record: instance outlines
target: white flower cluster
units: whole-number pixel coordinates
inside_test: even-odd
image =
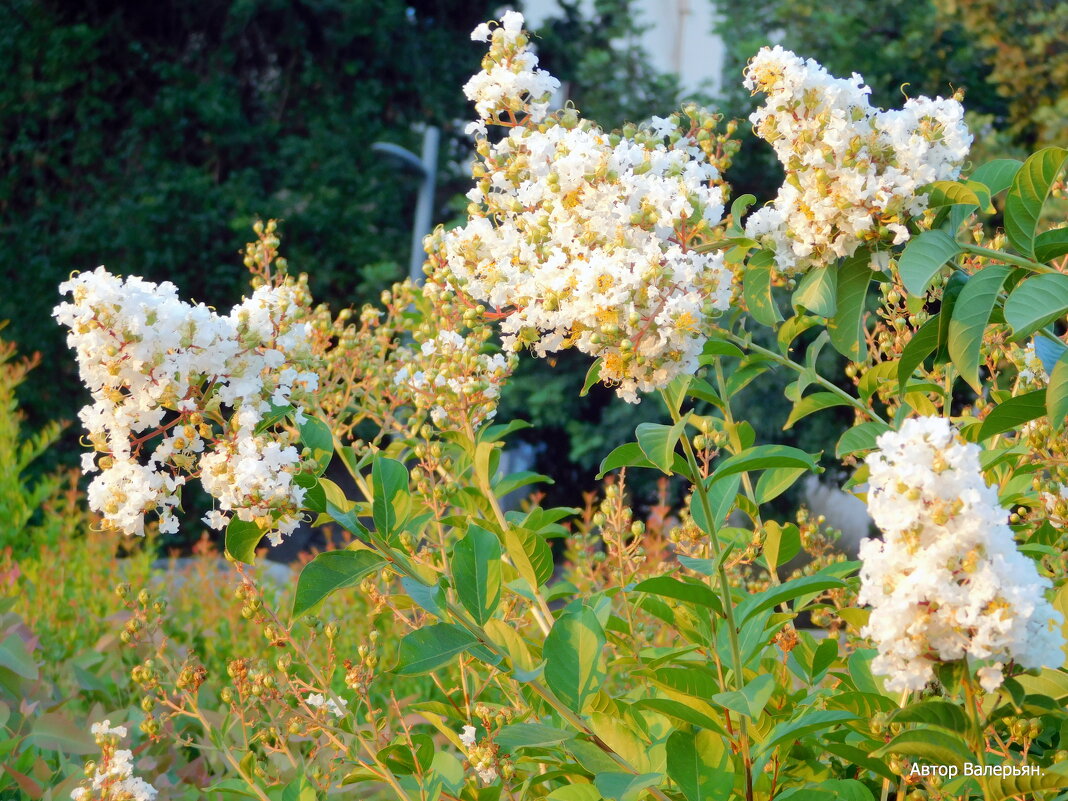
[[[102,751],[102,757],[84,783],[71,792],[71,801],[153,801],[157,795],[157,789],[141,778],[132,775],[132,752],[127,749],[117,749],[118,742],[127,736],[127,729],[123,726],[111,727],[109,719],[91,726],[91,731]]]
[[[728,307],[732,279],[720,253],[700,253],[690,247],[692,238],[720,222],[724,203],[717,172],[697,144],[697,130],[681,128],[675,118],[661,119],[626,136],[606,133],[569,110],[533,125],[544,114],[539,106],[526,103],[521,124],[505,123],[501,115],[514,112],[512,105],[480,105],[477,148],[481,158],[472,171],[478,183],[468,194],[470,219],[464,227],[439,232],[430,250],[443,261],[459,292],[474,301],[496,308],[506,348],[529,346],[540,356],[572,346],[601,359],[600,377],[628,401],[637,402],[637,393],[665,386],[676,374],[695,371],[709,316]],[[521,17],[513,14],[495,34],[492,54],[501,49],[514,64],[524,62],[526,36],[520,34]],[[504,125],[508,135],[493,145],[485,138],[485,122]]]
[[[496,781],[498,774],[493,759],[493,752],[492,748],[477,745],[476,727],[466,724],[462,729],[460,736],[460,740],[467,752],[468,759],[471,766],[478,774],[480,778],[486,785]]]
[[[432,337],[424,340],[416,348],[404,347],[398,349],[391,363],[395,370],[393,381],[413,403],[417,411],[427,411],[434,424],[440,429],[461,428],[467,423],[474,429],[495,416],[501,385],[514,369],[514,356],[481,353],[482,340],[474,336],[464,336],[452,330],[441,329]]]
[[[963,120],[963,108],[957,99],[918,97],[907,101],[902,109],[883,111],[868,104],[869,89],[855,72],[849,79],[835,78],[813,59],[805,60],[778,46],[761,49],[746,68],[745,87],[767,95],[766,103],[749,117],[758,136],[769,142],[786,171],[786,179],[773,203],[755,212],[746,223],[746,234],[774,250],[779,268],[788,274],[852,255],[861,245],[900,244],[909,238],[906,222],[926,209],[927,199],[920,188],[934,181],[956,179],[973,140]]]
[[[963,442],[947,420],[932,417],[907,420],[898,432],[887,432],[878,439],[878,450],[866,459],[870,470],[868,508],[885,539],[863,541],[859,552],[862,560],[860,603],[873,605],[872,615],[862,634],[873,639],[880,652],[871,665],[875,673],[888,676],[887,687],[892,690],[920,689],[934,677],[934,663],[971,658],[994,661],[978,671],[982,686],[990,692],[1001,684],[1003,666],[1011,660],[1025,668],[1058,667],[1064,662],[1061,616],[1043,596],[1051,583],[1039,575],[1033,562],[1018,551],[995,488],[984,484],[979,462],[979,446]]]
[[[471,77],[463,88],[466,97],[473,102],[480,119],[467,127],[467,133],[486,134],[485,121],[501,119],[500,115],[505,115],[514,123],[520,115],[526,121],[536,124],[544,120],[547,114],[552,95],[560,86],[559,81],[547,72],[538,68],[538,58],[528,47],[528,36],[523,29],[524,17],[520,12],[506,11],[502,17],[500,26],[494,28],[483,22],[472,31],[471,40],[489,42],[491,46],[482,63],[482,70]]]
[[[83,456],[83,472],[100,471],[87,492],[91,508],[103,514],[105,523],[128,534],[143,534],[145,512],[156,510],[162,532],[178,529],[174,514],[185,479],[199,474],[203,487],[217,499],[220,508],[207,517],[209,524],[221,529],[233,513],[270,531],[274,542],[297,526],[304,490],[291,480],[300,467],[299,452],[281,435],[258,430],[270,408],[294,405],[297,418],[301,417],[300,400],[317,386],[317,375],[304,367],[311,361],[306,324],[297,322],[305,300],[293,285],[262,286],[224,317],[204,305],[182,302],[174,285],[114,276],[102,267],[65,281],[59,290],[73,299],[57,306],[53,316],[69,329],[68,343],[76,354],[81,377],[94,399],[79,414],[95,452]]]

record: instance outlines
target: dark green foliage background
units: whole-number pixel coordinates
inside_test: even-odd
[[[226,309],[248,283],[240,256],[257,216],[284,220],[285,250],[294,271],[310,271],[316,296],[339,306],[374,298],[385,284],[404,275],[415,187],[411,179],[370,151],[370,143],[386,139],[419,150],[418,122],[448,127],[470,114],[459,88],[479,62],[468,31],[492,11],[493,3],[456,0],[405,3],[398,0],[167,0],[150,3],[10,1],[0,4],[0,181],[0,319],[11,319],[9,332],[24,352],[42,350],[46,361],[24,388],[23,402],[33,421],[73,416],[80,398],[71,358],[49,313],[58,298],[56,285],[71,272],[104,264],[116,272],[176,282],[183,295]],[[465,167],[457,142],[451,141],[457,163],[445,175],[444,198]]]

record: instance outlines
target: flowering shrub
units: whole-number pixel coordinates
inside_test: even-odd
[[[195,474],[220,503],[227,555],[239,567],[241,612],[277,654],[273,659],[234,655],[222,676],[168,641],[166,610],[126,593],[128,644],[147,737],[210,749],[227,774],[211,791],[261,799],[320,797],[337,791],[400,799],[719,799],[1056,798],[1068,785],[1065,649],[1068,353],[1062,328],[1068,309],[1065,230],[1042,223],[1042,209],[1068,157],[1061,147],[978,166],[960,181],[969,140],[959,100],[910,100],[900,112],[871,109],[859,76],[843,81],[781,49],[758,53],[745,80],[769,99],[753,120],[788,169],[786,183],[771,204],[742,220],[754,197],[728,201],[723,171],[736,147],[712,115],[695,108],[610,133],[549,101],[556,81],[539,69],[518,13],[474,30],[490,51],[465,91],[476,104],[474,184],[466,225],[430,237],[427,286],[399,284],[357,315],[312,308],[305,280],[284,277],[271,224],[248,253],[259,286],[228,318],[178,300],[175,289],[98,272],[72,279],[73,303],[59,306],[95,402],[82,416],[102,470],[89,498],[110,526],[135,534],[146,510],[171,527],[177,487]],[[549,477],[501,471],[501,448],[520,422],[493,423],[498,392],[524,346],[541,356],[572,346],[594,357],[586,384],[602,380],[629,402],[656,391],[670,420],[643,424],[600,465],[613,478],[585,510],[541,507],[538,495],[506,512],[501,497]],[[788,426],[831,407],[849,407],[856,417],[834,448],[880,531],[852,562],[830,551],[835,535],[803,511],[795,523],[769,519],[766,505],[831,457],[759,442],[731,396],[766,370],[790,371]],[[281,612],[246,571],[263,536],[279,539],[302,517],[349,531],[350,546],[318,555],[303,568],[289,610]],[[626,474],[637,469],[678,476],[692,489],[677,510],[666,497],[645,517],[627,497]],[[849,360],[843,375],[823,375],[817,358],[828,344]],[[800,569],[792,563],[804,543],[817,558]],[[556,565],[550,541],[563,538],[567,559]],[[161,319],[184,338],[164,344]],[[986,226],[999,204],[1005,231]],[[221,715],[204,706],[217,686]]]

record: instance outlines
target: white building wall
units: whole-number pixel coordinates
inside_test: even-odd
[[[700,90],[713,93],[718,89],[722,71],[723,57],[722,41],[712,32],[713,18],[711,0],[637,0],[634,4],[638,23],[645,28],[641,43],[649,55],[652,65],[660,71],[678,74],[685,94]],[[536,32],[540,22],[559,14],[558,0],[524,0],[522,6],[530,29]],[[592,0],[583,0],[579,8],[592,10]]]

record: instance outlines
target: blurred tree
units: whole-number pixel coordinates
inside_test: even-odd
[[[414,190],[411,180],[370,150],[371,141],[388,140],[417,149],[420,122],[449,127],[469,114],[460,87],[478,63],[468,33],[498,5],[480,0],[165,0],[149,4],[98,0],[4,0],[0,10],[0,202],[0,319],[11,319],[9,334],[26,352],[42,351],[45,367],[30,375],[20,394],[31,422],[72,417],[82,398],[72,378],[73,363],[49,311],[58,299],[56,287],[70,272],[106,264],[115,271],[176,282],[184,295],[226,308],[247,284],[240,255],[255,217],[283,219],[292,269],[312,272],[315,295],[340,305],[367,300],[405,272]],[[442,199],[458,189],[466,166],[466,144],[454,135],[444,156]]]
[[[934,0],[943,19],[959,23],[972,38],[990,72],[987,79],[996,93],[1007,105],[1006,127],[1016,143],[1029,147],[1064,144],[1068,139],[1068,3],[1051,0],[1018,0],[1010,4],[996,0]]]
[[[836,76],[862,75],[871,92],[872,103],[883,107],[898,107],[910,95],[948,96],[960,87],[966,91],[966,108],[1003,122],[1008,112],[1007,103],[988,82],[990,70],[973,38],[956,22],[937,13],[934,0],[840,0],[832,4],[809,0],[751,0],[741,5],[730,0],[711,0],[717,15],[716,33],[723,38],[725,56],[720,107],[726,115],[746,119],[761,99],[751,97],[742,84],[742,73],[747,62],[762,46],[779,44],[805,58],[815,59]],[[745,129],[744,145],[729,176],[737,193],[751,193],[761,198],[772,198],[783,176],[768,144],[749,137]]]
[[[675,109],[682,91],[678,76],[655,70],[641,43],[642,32],[648,27],[640,18],[639,11],[633,0],[594,0],[592,8],[578,0],[559,0],[560,13],[534,31],[541,65],[566,82],[568,98],[586,118],[595,120],[606,129],[616,128],[628,121],[637,122],[655,115],[665,116]]]

